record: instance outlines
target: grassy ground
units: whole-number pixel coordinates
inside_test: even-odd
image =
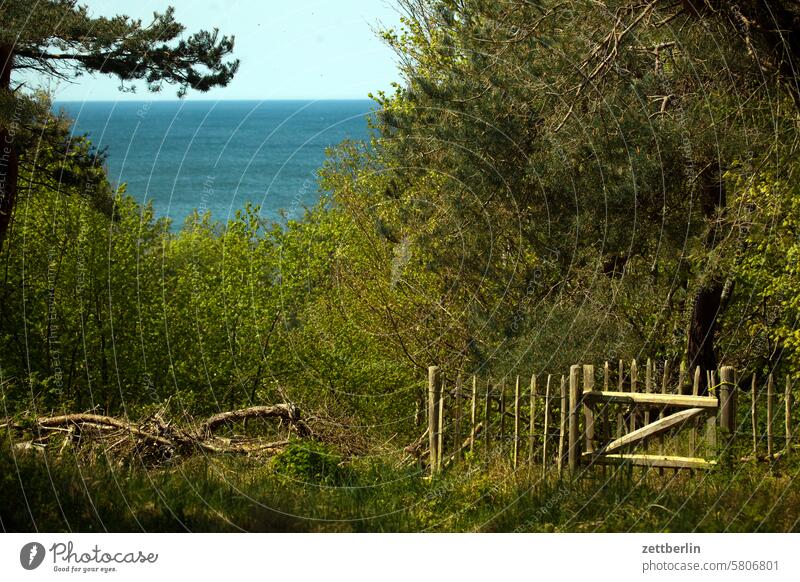
[[[397,468],[396,459],[375,457],[343,462],[335,453],[317,446],[298,442],[273,460],[257,461],[240,458],[199,456],[157,469],[116,465],[105,460],[87,463],[70,456],[13,450],[4,441],[0,455],[0,523],[5,531],[517,531],[521,532],[584,531],[800,531],[800,484],[797,465],[737,464],[734,470],[719,470],[709,473],[643,471],[638,469],[594,470],[574,480],[542,475],[539,466],[531,476],[527,468],[514,472],[504,460],[471,464],[467,462],[435,479],[426,479],[419,468]]]

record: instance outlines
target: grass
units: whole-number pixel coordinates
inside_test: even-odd
[[[345,462],[335,451],[299,441],[273,460],[199,456],[157,469],[118,465],[106,460],[88,463],[68,454],[16,451],[3,441],[0,458],[0,524],[5,531],[281,531],[476,531],[493,532],[636,531],[786,532],[800,530],[800,488],[797,464],[783,464],[770,468],[763,464],[747,463],[705,474],[625,468],[592,469],[579,479],[560,479],[552,473],[543,477],[539,466],[531,476],[526,468],[514,472],[505,460],[496,458],[489,463],[467,462],[433,479],[426,478],[420,468],[399,468],[393,456],[360,458]]]

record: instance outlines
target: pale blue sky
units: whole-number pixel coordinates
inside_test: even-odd
[[[197,99],[341,99],[366,98],[369,91],[388,90],[392,81],[399,81],[394,55],[374,33],[375,25],[397,26],[400,17],[390,0],[154,0],[84,0],[91,13],[101,15],[125,14],[149,22],[153,13],[171,5],[175,7],[177,20],[187,26],[187,33],[217,27],[222,33],[236,35],[235,56],[241,60],[240,71],[228,87],[201,93],[190,91],[186,98]],[[107,100],[176,99],[175,89],[166,85],[161,93],[151,94],[141,85],[135,94],[118,92],[118,81],[111,77],[83,75],[73,84],[63,83],[53,88],[57,100]]]

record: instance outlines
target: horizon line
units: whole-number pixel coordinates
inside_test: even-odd
[[[99,103],[122,103],[127,102],[131,103],[150,102],[185,102],[192,101],[217,102],[221,101],[240,102],[292,101],[312,102],[317,101],[366,101],[375,102],[375,100],[368,97],[351,97],[309,98],[297,97],[299,98],[233,98],[225,99],[203,98],[198,99],[188,98],[160,99],[86,99],[82,100],[78,99],[54,99],[52,103],[59,102],[88,103],[92,102]]]

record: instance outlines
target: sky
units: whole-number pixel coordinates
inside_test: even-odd
[[[190,90],[187,99],[366,99],[369,92],[389,90],[391,82],[400,80],[393,52],[376,36],[374,29],[379,25],[393,27],[399,24],[399,13],[388,0],[83,0],[92,15],[123,14],[149,22],[154,11],[163,11],[167,5],[175,6],[175,19],[185,25],[187,34],[203,29],[219,28],[222,33],[235,36],[234,55],[242,61],[237,75],[227,87],[213,89],[205,94]],[[117,79],[103,75],[92,76],[85,74],[74,82],[56,85],[41,79],[32,79],[33,84],[52,89],[55,99],[65,101],[110,100],[176,99],[176,88],[167,85],[160,93],[150,94],[141,83],[134,94],[119,92]]]

